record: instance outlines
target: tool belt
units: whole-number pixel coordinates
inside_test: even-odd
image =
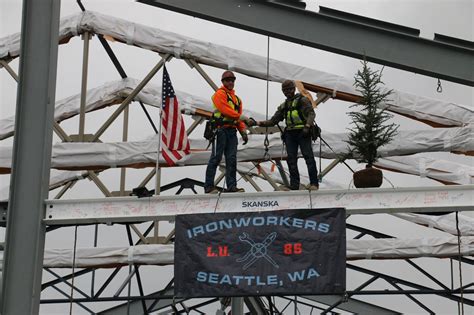
[[[206,122],[204,133],[204,138],[209,141],[211,141],[214,139],[216,131],[216,129],[215,125],[212,121],[212,119]]]
[[[223,127],[234,127],[237,125],[237,121],[230,122],[228,121],[224,121],[222,117],[221,118],[211,117],[206,123],[204,131],[204,138],[209,141],[213,141],[216,135],[217,129]]]
[[[321,129],[314,121],[314,125],[311,126],[310,131],[311,138],[314,142],[315,141],[320,137],[321,133]]]
[[[316,141],[321,135],[321,129],[314,121],[314,123],[310,128],[310,132],[311,140]],[[284,143],[285,140],[285,133],[288,132],[287,128],[286,128],[283,130],[277,125],[280,129],[281,133],[281,138]],[[300,131],[303,129],[295,129]]]

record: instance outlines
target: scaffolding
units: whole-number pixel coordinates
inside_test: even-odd
[[[97,164],[94,160],[80,164],[76,162],[63,165],[53,163],[51,167],[68,171],[51,178],[48,189],[58,191],[54,199],[45,200],[46,191],[37,190],[36,200],[41,200],[41,208],[33,225],[43,227],[26,238],[44,240],[44,233],[51,235],[62,229],[74,230],[74,247],[65,254],[66,263],[59,267],[54,261],[60,257],[59,251],[46,251],[29,262],[33,265],[37,259],[53,261],[37,272],[44,274],[40,292],[33,295],[32,311],[37,303],[73,305],[88,313],[113,314],[184,313],[205,313],[212,310],[223,315],[230,305],[236,313],[244,312],[243,303],[250,314],[276,314],[288,312],[357,313],[397,314],[380,296],[403,296],[418,309],[431,313],[437,312],[423,296],[437,296],[456,303],[461,307],[474,307],[472,283],[456,283],[455,269],[459,268],[458,278],[473,267],[472,219],[458,212],[474,210],[473,186],[452,168],[431,170],[410,168],[410,162],[402,165],[402,159],[389,152],[378,167],[409,174],[425,175],[442,183],[459,185],[412,188],[391,188],[359,190],[324,187],[318,192],[282,192],[286,180],[286,169],[281,164],[282,155],[269,161],[253,157],[239,165],[238,173],[256,192],[241,194],[198,195],[203,183],[194,179],[184,178],[160,187],[161,195],[141,198],[129,196],[135,185],[127,180],[127,168],[148,168],[147,172],[136,187],[145,189],[156,175],[156,160],[164,166],[163,160],[155,157],[155,162],[141,159],[120,163],[114,160],[110,165]],[[404,245],[394,242],[377,254],[373,244],[361,243],[361,252],[347,258],[355,261],[347,264],[348,278],[352,279],[344,296],[322,295],[255,297],[228,299],[178,299],[173,296],[173,278],[168,267],[174,263],[169,256],[174,240],[173,219],[178,214],[296,209],[315,209],[327,207],[345,207],[349,216],[391,214],[395,222],[404,221],[442,231],[454,238],[423,248],[423,235],[416,245],[422,253],[416,252],[394,254],[390,247],[400,251]],[[62,143],[73,145],[65,149],[73,154],[77,148],[95,143],[101,147],[101,136],[122,115],[121,142],[128,143],[130,105],[137,101],[153,129],[158,132],[146,107],[159,107],[151,96],[161,99],[153,89],[143,92],[154,75],[172,58],[183,59],[190,68],[196,70],[206,83],[216,90],[217,86],[201,64],[210,65],[194,55],[157,50],[157,62],[142,79],[103,103],[91,104],[92,93],[87,89],[91,40],[96,38],[108,54],[123,79],[128,77],[108,41],[115,40],[147,49],[145,44],[126,40],[112,30],[89,27],[81,30],[83,44],[82,75],[80,95],[74,102],[69,99],[62,103],[79,105],[68,115],[51,120],[51,129]],[[93,257],[77,248],[78,229],[92,225],[94,250],[98,250],[99,228],[125,241],[126,260],[103,263],[78,263],[79,259]],[[468,132],[472,129],[463,119],[471,119],[460,113],[460,122],[452,117],[439,117],[433,112],[421,113],[394,106],[393,111],[437,127]],[[53,36],[54,24],[59,25],[58,1],[48,1],[55,10],[45,10],[50,16],[49,32],[39,28],[40,22],[31,20],[31,36],[38,36],[34,47],[41,47],[41,41],[66,43],[73,36],[59,32],[59,39]],[[357,95],[303,81],[301,92],[316,93],[316,106],[332,97],[354,101]],[[60,199],[84,179],[89,179],[105,197],[98,199]],[[211,109],[194,97],[191,106],[183,111],[193,119],[187,132],[190,136],[202,122],[211,115]],[[357,224],[347,223],[348,235],[354,240],[392,240],[393,236],[375,231]],[[86,114],[112,105],[119,105],[92,135],[86,132]],[[443,149],[437,143],[429,151],[455,151],[470,155],[474,152],[472,144],[452,137],[443,141]],[[450,283],[416,259],[421,257],[432,260],[444,258],[449,260]],[[118,190],[114,191],[100,178],[112,164],[120,168]],[[328,146],[325,158],[334,158],[321,173],[323,177],[345,161]],[[140,245],[157,251],[151,263],[133,260]],[[392,275],[376,264],[379,259],[391,259],[406,277]],[[21,77],[29,78],[29,71],[38,71],[38,76],[53,70],[54,53],[45,51],[41,57],[52,58],[50,67],[38,69],[22,68]],[[18,82],[18,76],[9,63],[19,56],[10,53],[0,59],[2,67]],[[78,130],[69,131],[60,125],[61,121],[78,115]],[[263,79],[265,75],[256,69],[242,68],[238,72]],[[144,287],[144,278],[159,274],[160,278],[153,287]],[[196,165],[201,165],[208,159],[209,150],[199,150]],[[45,117],[43,125],[38,127],[46,132],[28,140],[47,139],[48,121]],[[1,202],[0,207],[4,227],[8,214],[8,202]],[[24,298],[16,295],[18,291],[11,291],[12,301],[17,303]],[[225,168],[221,167],[221,173],[216,180],[216,186],[224,179]],[[376,262],[370,268],[360,264],[360,260]],[[2,139],[13,136],[13,131],[2,132]],[[49,157],[38,162],[49,169]],[[45,92],[50,93],[55,81],[51,79]],[[415,281],[411,279],[412,272],[424,279]],[[8,174],[12,168],[2,165],[1,170]],[[228,68],[217,60],[212,66]],[[265,131],[257,128],[252,131],[257,136]],[[300,78],[279,77],[273,81]],[[37,164],[27,161],[30,167],[37,168]],[[31,99],[40,96],[30,92]],[[13,168],[21,162],[14,160]],[[31,215],[31,209],[22,216]],[[25,234],[16,238],[25,240]],[[20,62],[33,62],[27,58]],[[37,277],[29,281],[42,281]],[[20,195],[21,187],[14,192]],[[22,224],[18,217],[15,224]],[[174,191],[178,196],[167,194]],[[276,167],[279,173],[271,172]],[[35,26],[39,34],[33,33]],[[281,147],[275,146],[276,153]],[[29,83],[24,81],[23,88]]]

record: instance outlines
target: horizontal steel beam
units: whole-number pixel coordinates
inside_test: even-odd
[[[308,11],[273,2],[258,0],[202,0],[198,1],[180,0],[137,0],[143,3],[261,34],[360,59],[365,55],[368,61],[474,87],[474,43],[468,41],[436,34],[434,41],[419,37],[419,30],[322,7],[319,12]]]
[[[474,185],[460,185],[458,186],[445,186],[387,189],[320,190],[313,192],[305,191],[238,193],[215,195],[209,195],[152,196],[148,198],[124,197],[93,199],[61,200],[47,200],[45,223],[51,225],[104,223],[125,222],[136,222],[156,220],[174,220],[175,215],[197,213],[233,212],[263,211],[293,209],[346,208],[347,214],[393,213],[410,212],[428,213],[433,212],[474,211]]]

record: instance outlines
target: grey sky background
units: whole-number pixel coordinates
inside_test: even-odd
[[[470,0],[321,0],[307,2],[307,10],[318,10],[318,6],[324,6],[385,21],[420,29],[422,37],[432,39],[434,32],[467,40],[474,41],[474,3]],[[231,47],[263,56],[267,56],[267,37],[126,0],[83,0],[86,9],[121,18],[206,41]],[[352,78],[360,66],[358,60],[271,38],[270,43],[270,58],[284,61]],[[474,108],[474,88],[442,80],[443,93],[436,93],[437,79],[386,67],[383,78],[388,87],[423,96],[452,102]],[[59,46],[58,70],[56,100],[80,93],[83,41],[76,36],[68,44]],[[392,235],[414,238],[445,235],[440,232],[419,227],[387,215],[351,217],[350,222]],[[141,80],[159,60],[158,54],[119,43],[110,43],[129,77]],[[209,99],[213,91],[195,70],[190,69],[183,60],[172,60],[167,66],[174,88]],[[93,38],[91,44],[88,89],[120,78],[97,39]],[[349,119],[346,114],[350,104],[345,102],[330,100],[316,109],[317,121],[325,132],[344,132],[349,125]],[[237,74],[236,92],[243,100],[245,107],[265,114],[266,94],[266,82]],[[2,0],[0,4],[0,38],[20,31],[22,2],[17,0]],[[16,83],[4,70],[0,68],[0,117],[7,117],[15,114]],[[135,102],[130,111],[130,140],[140,140],[152,135],[153,131],[141,110]],[[122,226],[104,227],[100,226],[99,246],[123,246],[127,244],[125,230]],[[183,167],[163,170],[163,185],[188,176],[203,181],[204,167]],[[434,181],[416,176],[383,173],[395,187],[441,185]],[[52,248],[72,247],[73,231],[70,227],[48,234],[46,246]],[[87,180],[82,180],[64,198],[89,198],[102,197],[100,191]],[[397,271],[409,277],[413,271],[399,262],[385,261],[372,263],[372,268],[389,273]],[[86,132],[93,133],[115,108],[88,114],[86,121]],[[434,262],[421,259],[419,263],[440,273],[442,281],[449,283],[449,260]],[[328,179],[349,187],[352,174],[343,166],[339,166],[328,175]],[[270,83],[270,90],[268,102],[270,115],[283,98],[279,84]],[[102,141],[114,142],[121,140],[121,128],[122,122],[120,117],[102,137]],[[414,305],[399,297],[390,297],[383,303],[403,312],[409,312]],[[112,191],[118,189],[119,170],[109,170],[100,176]],[[445,153],[435,153],[429,155],[474,166],[473,158]],[[61,4],[61,17],[81,12],[75,0],[63,0]],[[401,117],[395,117],[394,121],[400,124],[400,129],[428,129],[426,125]],[[81,227],[79,231],[78,246],[92,247],[91,228]],[[127,173],[130,180],[127,189],[136,187],[148,170],[132,170]],[[441,313],[453,313],[457,311],[455,303],[441,303],[429,300],[435,297],[420,297],[434,304]],[[77,133],[79,119],[74,118],[60,124],[69,132]],[[152,276],[145,279],[147,287],[156,287],[152,278],[158,269],[146,266],[143,272]],[[64,308],[49,305],[41,308],[44,314],[64,314]],[[218,84],[222,70],[204,66],[213,80]],[[9,186],[9,175],[0,175],[0,190]],[[150,83],[161,85],[161,70]],[[12,146],[12,139],[0,141],[0,146]],[[158,113],[155,109],[149,110],[158,125]],[[169,274],[170,267],[164,267],[159,277]],[[465,275],[464,284],[473,281],[473,275]],[[191,137],[198,138],[203,133],[199,129]],[[9,64],[17,71],[18,59]],[[58,297],[54,293],[46,292],[45,297]],[[168,231],[170,226],[164,225],[160,233]],[[74,314],[81,314],[83,310],[75,308]],[[380,65],[370,64],[375,69],[380,69]],[[303,162],[299,170],[307,170]],[[392,187],[386,180],[383,187]],[[323,168],[331,161],[323,161]],[[88,287],[87,281],[78,283]],[[358,262],[362,267],[367,262]],[[0,231],[1,241],[5,238]],[[107,305],[101,304],[99,310]]]

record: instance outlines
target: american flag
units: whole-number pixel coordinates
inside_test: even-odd
[[[173,166],[181,159],[190,153],[190,147],[183,118],[180,111],[177,99],[165,66],[163,73],[162,96],[162,117],[161,121],[162,125],[162,133],[161,137],[163,146],[162,147],[162,155],[169,166]]]

